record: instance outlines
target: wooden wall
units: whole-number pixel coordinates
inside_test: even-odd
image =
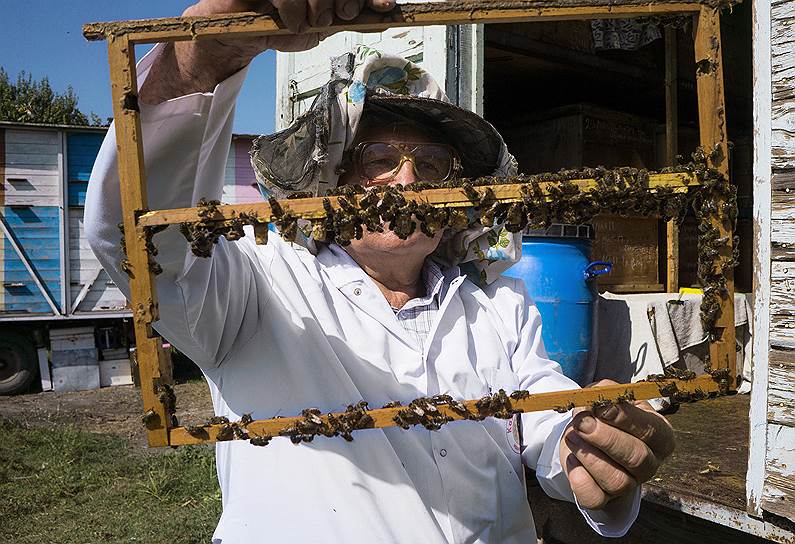
[[[771,105],[771,203],[770,230],[771,252],[769,315],[770,326],[767,403],[767,440],[765,460],[765,473],[761,505],[762,509],[795,521],[795,2],[773,0],[770,13],[770,49],[772,98]]]
[[[3,133],[2,168],[3,174],[0,180],[0,214],[5,228],[24,251],[26,262],[20,257],[10,238],[4,235],[0,239],[0,313],[20,315],[53,313],[53,306],[60,308],[62,281],[60,264],[61,252],[59,237],[60,165],[62,150],[60,134],[54,130],[16,130],[0,128]],[[50,299],[50,303],[37,285],[37,280]],[[34,277],[27,267],[32,269]]]
[[[100,265],[84,237],[84,207],[88,180],[105,133],[103,129],[73,129],[66,127],[39,127],[5,124],[0,127],[0,218],[34,272],[29,271],[8,236],[0,232],[0,321],[7,318],[119,315],[127,312],[127,301]],[[235,135],[227,162],[223,199],[226,204],[261,200],[248,154],[254,137]],[[37,285],[37,279],[51,301],[49,303]]]

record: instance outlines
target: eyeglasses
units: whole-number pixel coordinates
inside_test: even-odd
[[[429,182],[443,182],[457,176],[461,169],[460,160],[457,153],[453,147],[445,144],[431,143],[408,143],[362,142],[354,148],[352,156],[356,172],[363,181],[363,185],[370,186],[386,184],[393,180],[402,167],[405,161],[410,161],[418,181]]]

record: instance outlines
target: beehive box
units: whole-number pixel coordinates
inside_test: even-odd
[[[503,130],[508,147],[516,157],[522,172],[533,173],[588,166],[631,166],[651,169],[655,160],[655,124],[649,119],[585,104],[575,104],[534,113],[517,119],[509,128]],[[592,254],[593,260],[604,260],[613,264],[612,273],[599,277],[598,284],[601,291],[626,292],[663,291],[659,269],[659,221],[653,218],[637,217],[601,216],[594,221],[595,237]]]

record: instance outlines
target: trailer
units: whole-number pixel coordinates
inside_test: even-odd
[[[83,219],[87,181],[108,127],[88,127],[23,124],[0,122],[0,300],[0,394],[12,394],[26,391],[40,378],[43,389],[84,389],[129,382],[131,375],[129,356],[132,340],[128,321],[131,315],[126,299],[97,261],[84,236]],[[225,174],[224,203],[234,203],[257,198],[259,194],[248,156],[253,135],[234,135]]]
[[[683,406],[672,418],[680,449],[655,480],[646,485],[640,519],[627,536],[617,542],[795,542],[795,354],[793,329],[795,270],[795,202],[790,193],[795,186],[795,97],[793,93],[793,2],[747,1],[722,12],[721,26],[728,137],[734,144],[729,157],[730,178],[738,189],[739,264],[735,271],[736,288],[749,299],[747,348],[754,364],[751,393],[701,405]],[[694,53],[692,20],[679,19],[661,22],[647,19],[582,21],[570,20],[523,24],[475,25],[392,28],[379,33],[340,32],[331,36],[310,52],[277,54],[276,128],[286,128],[309,108],[329,76],[329,59],[360,45],[403,56],[431,73],[454,103],[481,114],[499,129],[526,174],[582,166],[634,166],[655,169],[671,165],[678,153],[687,157],[698,144],[697,74],[701,68]],[[680,287],[697,287],[695,226],[688,218],[680,225],[641,218],[607,217],[597,220],[594,259],[613,261],[618,266],[600,284],[616,296],[641,297],[649,293],[671,293],[669,299],[678,300]],[[601,542],[581,520],[573,506],[552,501],[536,487],[528,490],[540,537],[546,542]],[[625,358],[629,375],[639,370],[649,354],[640,350]]]

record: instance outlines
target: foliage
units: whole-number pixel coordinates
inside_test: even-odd
[[[34,81],[31,75],[21,71],[14,84],[4,69],[0,68],[0,121],[88,126],[86,125],[104,125],[103,120],[93,113],[88,116],[79,110],[77,106],[78,98],[70,85],[64,94],[56,93],[50,85],[48,78],[44,77],[39,81]]]
[[[169,449],[135,454],[126,440],[118,437],[81,432],[68,428],[51,429],[28,427],[0,418],[0,511],[4,520],[0,527],[0,541],[19,544],[49,542],[64,543],[109,542],[185,543],[208,542],[221,512],[220,490],[217,483],[213,449],[204,446],[182,447],[175,451]]]

